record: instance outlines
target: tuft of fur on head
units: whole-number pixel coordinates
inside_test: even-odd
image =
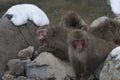
[[[61,19],[60,24],[61,26],[65,26],[71,28],[77,28],[81,29],[82,28],[86,28],[87,26],[87,25],[84,21],[84,19],[83,21],[79,14],[73,11],[68,11]]]

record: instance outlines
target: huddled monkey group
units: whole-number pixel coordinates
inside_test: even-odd
[[[95,71],[101,63],[103,63],[106,58],[111,51],[120,44],[120,23],[117,21],[109,18],[105,20],[99,24],[93,27],[92,26],[88,26],[78,13],[77,13],[73,11],[69,11],[62,17],[60,22],[58,26],[46,26],[40,27],[37,31],[37,37],[41,43],[39,49],[39,53],[44,52],[49,52],[53,54],[57,57],[63,60],[69,60],[71,63],[74,69],[76,76],[76,80],[88,80],[88,79],[92,73],[93,75]]]

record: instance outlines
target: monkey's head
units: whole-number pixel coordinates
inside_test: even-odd
[[[42,45],[45,46],[49,46],[54,43],[53,41],[59,38],[61,39],[62,37],[62,35],[67,34],[65,29],[60,30],[62,29],[60,27],[50,26],[48,27],[42,27],[37,30],[37,37]],[[60,34],[61,34],[61,35],[60,36]]]
[[[41,43],[45,46],[49,45],[48,44],[46,39],[47,33],[47,29],[45,28],[41,28],[37,30],[37,37]]]
[[[64,21],[66,25],[67,26],[71,27],[72,29],[72,27],[79,28],[78,25],[79,27],[79,18],[77,17],[80,17],[78,14],[72,11],[70,11],[66,14],[69,16],[65,16],[65,20]]]
[[[78,13],[73,11],[69,11],[61,18],[60,25],[61,26],[63,26],[74,29],[86,29],[87,27],[87,25]]]
[[[68,35],[68,43],[71,47],[75,49],[79,49],[81,52],[84,48],[85,50],[86,45],[88,41],[88,37],[89,38],[87,34],[88,33],[82,30],[76,29],[74,30],[72,30]]]

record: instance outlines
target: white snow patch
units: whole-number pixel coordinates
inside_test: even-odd
[[[120,16],[120,0],[110,0],[110,3],[113,13],[117,15],[115,16]]]
[[[120,46],[117,47],[110,52],[112,53],[110,53],[113,58],[114,56],[116,60],[120,60]]]
[[[8,14],[8,15],[12,15],[12,16],[11,20],[13,24],[17,26],[22,25],[26,23],[27,23],[28,19],[29,20],[33,21],[34,24],[38,26],[42,26],[47,25],[50,23],[48,18],[46,14],[45,14],[43,10],[42,10],[38,7],[32,4],[18,4],[20,5],[15,5],[8,9],[4,16]]]

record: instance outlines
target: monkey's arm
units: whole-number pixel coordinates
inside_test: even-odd
[[[59,48],[52,47],[48,47],[42,46],[44,47],[39,47],[38,51],[40,55],[41,52],[49,52],[56,56],[57,57],[63,60],[68,60],[68,57],[67,52],[64,51]]]
[[[54,51],[54,47],[53,49],[52,47],[47,45],[47,46],[43,44],[40,44],[39,49],[38,47],[38,51],[39,53],[44,52],[48,52],[52,53]]]
[[[88,79],[90,76],[91,72],[89,68],[88,69],[88,65],[85,66],[84,64],[79,64],[79,68],[78,66],[79,69],[79,73],[76,73],[76,76],[78,80],[88,80]],[[78,72],[78,71],[74,71],[77,72]],[[77,68],[76,70],[78,70]]]
[[[39,53],[44,52],[48,52],[52,53],[53,49],[52,51],[52,48],[44,46],[40,46],[38,49],[38,51]]]

